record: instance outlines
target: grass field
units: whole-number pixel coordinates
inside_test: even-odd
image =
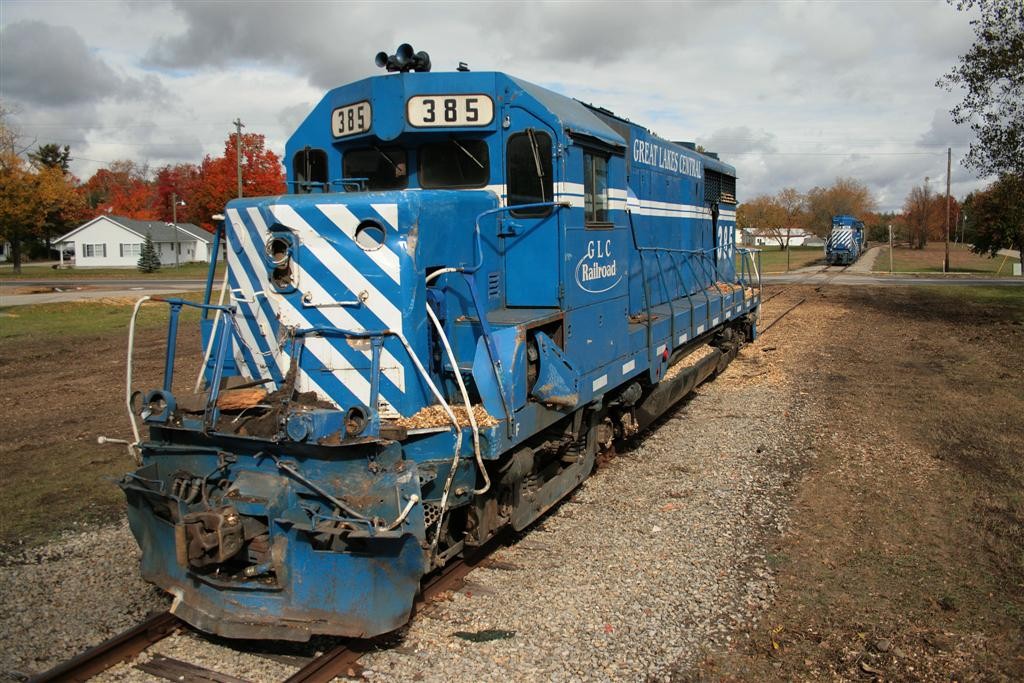
[[[107,301],[20,306],[0,308],[0,469],[0,545],[33,544],[47,540],[59,532],[117,518],[123,513],[123,495],[113,481],[132,465],[123,446],[97,445],[97,435],[129,439],[130,429],[124,406],[124,384],[128,326],[133,301],[112,299]],[[168,306],[150,303],[140,312],[134,358],[135,388],[158,387],[162,376]],[[201,354],[196,309],[187,308],[182,312],[174,391],[188,392],[198,372]]]
[[[59,336],[64,339],[109,334],[126,335],[134,298],[100,300],[93,302],[73,302],[18,306],[0,307],[0,340],[23,341],[31,345],[53,336]],[[137,325],[141,328],[163,328],[167,323],[169,307],[165,305],[150,304],[140,314]],[[189,307],[184,307],[179,321],[186,324],[199,320],[199,310]],[[186,299],[198,301],[202,298],[198,291],[175,296]]]
[[[934,242],[919,250],[897,244],[893,249],[893,272],[942,272],[945,249],[944,242]],[[984,273],[996,275],[1011,275],[1014,259],[1000,256],[993,258],[973,253],[968,246],[960,244],[950,244],[950,272],[973,273]],[[880,253],[874,264],[873,272],[889,272],[889,246],[885,245],[880,248]]]
[[[15,274],[12,267],[6,264],[0,267],[0,281],[21,279],[30,280],[46,279],[69,280],[94,279],[203,279],[207,276],[208,263],[188,263],[178,267],[166,266],[154,273],[143,273],[135,268],[69,268],[59,269],[46,265],[23,264],[21,274]]]
[[[788,269],[793,270],[819,263],[824,263],[824,253],[822,247],[791,247],[788,256]],[[767,274],[783,272],[787,272],[787,252],[770,246],[763,248],[760,252],[760,266],[763,273]],[[741,257],[737,256],[737,268]]]

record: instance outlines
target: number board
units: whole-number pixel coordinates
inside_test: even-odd
[[[344,137],[368,131],[372,123],[372,112],[370,103],[366,101],[336,108],[332,113],[332,132],[334,137]]]
[[[411,97],[407,102],[407,120],[413,127],[464,127],[487,126],[492,122],[494,115],[494,104],[489,96],[482,94],[457,94],[445,95],[423,95]]]

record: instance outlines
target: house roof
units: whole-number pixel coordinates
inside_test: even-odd
[[[191,240],[198,240],[208,243],[212,242],[210,233],[191,223],[178,223],[176,232],[174,225],[160,221],[137,220],[114,215],[103,214],[86,222],[59,238],[56,242],[64,242],[83,229],[101,220],[107,220],[143,238],[148,234],[156,242],[170,243],[180,239]]]

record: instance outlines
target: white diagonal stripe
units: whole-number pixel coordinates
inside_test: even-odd
[[[382,349],[381,356],[381,367],[383,372],[400,391],[404,393],[405,389],[405,367],[386,349]],[[331,324],[340,329],[359,330],[364,328],[346,309],[339,307],[324,307],[318,309],[321,314],[329,320]],[[333,300],[331,296],[316,279],[303,271],[303,281],[314,302],[323,302]],[[365,349],[361,352],[368,358],[372,358],[372,350]],[[305,325],[310,325],[299,311],[294,314],[300,317]],[[385,396],[391,404],[397,402]]]
[[[237,210],[228,209],[229,218],[236,227],[235,236],[242,248],[246,258],[255,274],[256,281],[250,283],[249,298],[256,301],[252,306],[252,310],[260,329],[268,332],[273,329],[271,322],[265,314],[255,293],[260,290],[265,297],[275,316],[280,315],[276,302],[277,296],[273,295],[262,257],[250,238],[249,232]],[[282,350],[276,338],[270,334],[263,334],[269,351],[282,376],[286,375],[290,362],[287,356]],[[267,228],[258,209],[250,206],[247,211],[260,235],[266,235]],[[249,276],[239,264],[237,271],[238,282],[249,282]],[[228,245],[229,258],[234,250]]]
[[[400,310],[390,301],[299,215],[292,207],[285,205],[273,205],[271,210],[277,220],[281,223],[301,233],[304,244],[323,264],[334,275],[352,292],[358,296],[366,292],[365,306],[389,329],[398,332],[402,332],[402,315]]]
[[[391,228],[397,231],[398,229],[398,213],[397,204],[375,204],[371,203],[371,207],[386,221]]]
[[[318,204],[317,208],[327,216],[336,226],[356,244],[356,229],[361,221],[344,204]],[[400,281],[400,274],[399,257],[385,244],[374,250],[363,250],[369,258],[387,275],[398,285]],[[376,207],[395,206],[393,205],[372,205]]]

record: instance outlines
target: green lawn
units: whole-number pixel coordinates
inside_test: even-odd
[[[788,269],[793,270],[819,263],[824,263],[824,252],[822,247],[790,247],[788,254]],[[763,274],[787,272],[787,252],[772,246],[760,247],[760,267]],[[737,255],[737,267],[739,268],[740,259]]]
[[[893,260],[892,267],[893,272],[943,272],[945,249],[944,241],[927,244],[924,249],[911,249],[904,245],[895,245],[892,251]],[[960,244],[950,244],[950,272],[989,274],[996,275],[1012,275],[1012,270],[1015,259],[998,256],[994,258],[973,253],[968,246]],[[873,272],[888,272],[890,268],[890,258],[888,244],[880,247],[880,253],[873,266]]]
[[[27,280],[50,279],[66,280],[74,279],[203,279],[207,276],[208,263],[188,263],[178,267],[165,266],[155,273],[143,273],[134,268],[67,268],[59,269],[46,265],[23,264],[21,274],[14,274],[12,265],[4,264],[0,267],[0,280],[12,280],[23,279]],[[219,271],[222,265],[218,264]]]
[[[942,286],[921,286],[919,290],[928,292],[937,299],[943,299],[962,308],[976,311],[987,316],[1014,319],[1024,324],[1024,286],[994,286],[944,285]]]
[[[20,306],[0,307],[0,340],[13,340],[19,337],[36,344],[40,337],[59,335],[63,338],[88,336],[118,332],[126,332],[134,301],[126,298],[122,300],[69,302]],[[138,328],[143,329],[166,326],[170,306],[152,303],[144,306],[138,318]],[[185,307],[179,319],[184,323],[199,320],[199,309]],[[171,296],[194,301],[201,301],[202,292],[190,292]]]

